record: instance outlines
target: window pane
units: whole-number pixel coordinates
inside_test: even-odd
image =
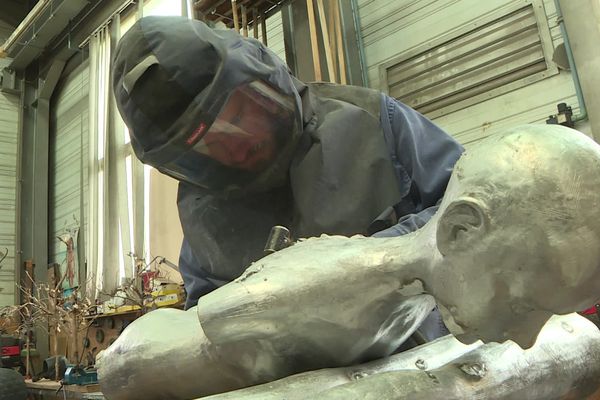
[[[96,274],[97,290],[102,290],[103,286],[103,275],[102,275],[104,259],[104,254],[102,250],[104,247],[104,186],[104,175],[103,170],[100,170],[98,174],[98,187],[97,185],[98,193],[97,201],[98,207],[98,215],[97,224],[98,224],[96,232],[97,236],[97,260],[98,264],[93,267]]]
[[[136,13],[135,11],[128,14],[127,17],[121,19],[120,24],[120,33],[121,37],[132,27],[136,20]]]
[[[126,157],[126,172],[127,194],[127,202],[129,225],[129,232],[130,244],[131,248],[127,250],[128,252],[135,253],[136,246],[135,245],[134,239],[133,198],[133,186],[132,163],[132,156],[130,155]],[[135,257],[130,257],[132,272],[132,276],[135,276]],[[136,255],[139,257],[142,255],[138,254]]]
[[[150,248],[150,174],[152,167],[144,164],[144,238],[145,242],[144,245],[144,249],[146,264],[149,264],[151,259]]]
[[[182,14],[182,7],[181,0],[149,0],[145,5],[143,11],[143,15],[146,16],[154,15],[159,16],[166,16],[170,15],[181,16]]]
[[[124,143],[126,144],[130,143],[131,140],[130,139],[129,131],[126,125],[124,124],[123,123],[124,129]]]
[[[121,284],[126,276],[125,274],[124,255],[123,242],[122,237],[123,239],[122,230],[122,225],[120,220],[119,222],[118,228],[119,250],[118,256],[119,266],[119,284]]]

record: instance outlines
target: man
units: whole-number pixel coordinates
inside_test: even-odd
[[[238,277],[248,265],[260,258],[271,226],[288,225],[296,238],[326,234],[395,236],[413,231],[424,224],[434,213],[446,187],[453,166],[463,150],[460,145],[426,118],[398,101],[372,89],[328,84],[306,84],[293,77],[284,63],[257,40],[245,38],[231,30],[213,30],[202,22],[176,17],[147,17],[137,22],[120,41],[115,54],[113,84],[118,107],[130,131],[133,149],[140,160],[179,180],[178,208],[185,238],[181,249],[180,266],[188,294],[187,309],[195,304],[199,297]]]

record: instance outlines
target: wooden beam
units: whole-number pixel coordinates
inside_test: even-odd
[[[337,0],[328,0],[328,21],[329,33],[328,38],[331,49],[332,59],[334,74],[335,75],[333,79],[334,82],[339,83],[337,75],[337,47],[336,28],[335,7]]]
[[[330,83],[335,81],[335,71],[333,67],[331,48],[329,44],[329,39],[328,28],[325,13],[323,4],[323,0],[316,0],[317,2],[318,11],[321,28],[322,40],[324,44],[327,69]]]
[[[335,26],[337,42],[337,53],[339,70],[340,82],[342,84],[347,84],[346,73],[345,53],[345,49],[342,32],[341,23],[341,18],[339,4],[338,0],[333,0],[334,13],[335,21]]]
[[[321,81],[322,79],[320,60],[319,53],[317,34],[316,29],[316,24],[313,0],[306,0],[307,4],[308,17],[310,36],[310,40],[312,52],[313,62],[314,69],[315,81]]]
[[[242,22],[242,29],[243,35],[244,37],[248,37],[248,26],[247,11],[246,6],[242,5],[241,4]]]
[[[258,24],[258,11],[256,7],[255,6],[252,10],[253,18],[253,35],[255,39],[258,39],[259,37],[258,29],[259,25]]]
[[[234,24],[234,28],[239,34],[240,30],[239,21],[237,9],[237,1],[235,0],[231,0],[232,9],[232,13]]]
[[[264,45],[267,46],[268,46],[267,35],[266,18],[264,13],[261,13],[260,16],[261,27],[262,39]]]

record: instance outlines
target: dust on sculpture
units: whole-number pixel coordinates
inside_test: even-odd
[[[103,355],[100,365],[101,386],[108,399],[148,398],[187,399],[267,382],[302,371],[353,364],[390,355],[418,326],[432,307],[434,295],[451,332],[462,342],[513,340],[525,348],[531,346],[544,323],[554,314],[566,314],[594,303],[600,292],[599,268],[600,206],[596,193],[600,185],[600,146],[582,134],[560,126],[534,125],[520,127],[488,138],[462,156],[456,166],[438,213],[420,231],[394,238],[336,237],[312,238],[255,262],[235,281],[201,298],[196,311],[156,310],[133,323]]]

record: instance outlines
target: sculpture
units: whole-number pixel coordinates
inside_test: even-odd
[[[534,346],[526,351],[511,341],[484,344],[480,341],[470,345],[464,345],[450,335],[402,353],[361,365],[312,371],[284,378],[277,381],[203,398],[203,400],[299,400],[310,399],[328,400],[339,399],[414,399],[433,400],[498,399],[542,400],[561,399],[597,399],[600,394],[599,374],[600,331],[592,322],[574,313],[564,316],[553,316],[541,331]]]
[[[582,134],[561,126],[535,125],[519,127],[483,141],[480,145],[463,155],[456,166],[438,213],[419,231],[397,238],[333,237],[310,238],[262,259],[250,266],[240,278],[201,298],[195,311],[157,310],[134,322],[104,354],[99,367],[102,389],[108,399],[187,399],[267,382],[303,371],[350,365],[389,355],[414,331],[433,306],[433,294],[450,331],[464,343],[513,340],[526,349],[532,346],[541,328],[553,314],[565,314],[592,304],[600,295],[600,251],[597,245],[600,237],[600,201],[596,193],[600,185],[600,146]]]

